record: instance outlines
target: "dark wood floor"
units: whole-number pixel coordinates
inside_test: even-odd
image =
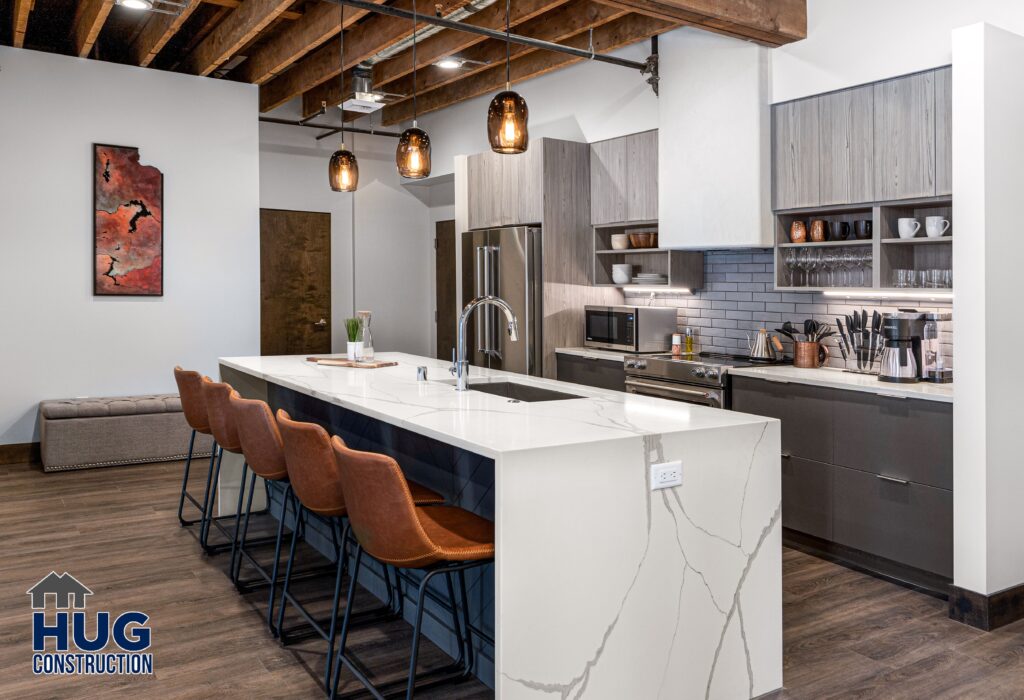
[[[48,474],[24,465],[0,466],[5,496],[0,512],[0,698],[108,698],[144,692],[160,698],[318,698],[324,644],[311,640],[284,649],[264,631],[262,594],[238,595],[225,576],[226,556],[202,557],[193,535],[177,526],[175,511],[181,464],[165,464]],[[948,620],[943,602],[787,548],[784,555],[785,689],[774,698],[1024,698],[1024,621],[987,634]],[[89,603],[116,611],[137,609],[151,615],[155,672],[154,678],[112,677],[67,678],[35,677],[31,671],[31,624],[26,590],[50,570],[71,572],[95,592]],[[354,651],[386,681],[403,674],[410,631],[398,621],[383,628],[368,626],[353,633]],[[416,694],[425,698],[483,698],[492,696],[481,684],[469,682]],[[443,660],[439,650],[427,643],[422,659],[425,667]],[[315,590],[321,606],[327,604],[328,582]]]

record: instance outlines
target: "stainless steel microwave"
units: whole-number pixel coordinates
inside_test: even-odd
[[[668,352],[671,348],[671,335],[677,331],[676,309],[667,307],[602,306],[585,306],[585,345],[589,347],[640,353]]]

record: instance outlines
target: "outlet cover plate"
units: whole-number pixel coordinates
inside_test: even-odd
[[[674,487],[682,485],[682,461],[673,461],[664,463],[652,464],[650,477],[651,483],[651,491],[655,490]]]

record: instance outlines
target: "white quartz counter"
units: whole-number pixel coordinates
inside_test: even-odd
[[[377,353],[377,359],[399,362],[397,366],[375,369],[360,369],[324,366],[309,362],[302,356],[281,356],[220,358],[223,365],[328,402],[489,457],[512,452],[628,438],[748,425],[760,425],[768,419],[677,402],[475,367],[470,368],[470,381],[505,379],[578,395],[579,399],[514,404],[506,398],[476,391],[457,392],[445,361],[399,353]],[[416,381],[417,366],[428,366],[429,381]]]
[[[636,353],[626,353],[621,351],[617,351],[586,347],[569,347],[567,348],[556,348],[555,352],[558,354],[570,355],[588,358],[600,359],[623,362],[626,356],[636,356]]]
[[[759,366],[730,369],[730,375],[749,377],[779,382],[788,382],[820,386],[831,388],[950,403],[953,402],[953,384],[934,384],[925,382],[906,384],[881,382],[874,375],[865,375],[846,372],[836,368],[807,369],[790,366]]]

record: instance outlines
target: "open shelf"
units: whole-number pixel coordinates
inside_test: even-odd
[[[881,243],[888,245],[890,244],[901,245],[932,244],[952,243],[952,238],[946,234],[946,236],[935,238],[929,238],[925,237],[905,239],[896,238],[882,239]]]
[[[809,241],[801,243],[779,243],[777,247],[784,248],[823,247],[838,247],[855,246],[872,245],[872,239],[856,239],[852,240],[829,241],[819,242],[813,242]]]
[[[639,229],[656,229],[656,225],[631,223],[593,227],[594,247],[592,282],[593,286],[621,288],[625,290],[641,288],[663,290],[667,292],[699,289],[704,286],[704,261],[702,252],[687,251],[662,248],[634,248],[619,250],[611,250],[611,234],[625,233]],[[656,273],[666,275],[668,280],[667,284],[640,285],[631,283],[615,284],[612,277],[612,267],[619,264],[631,264],[633,277],[639,273]]]
[[[663,254],[669,252],[671,249],[657,248],[628,248],[630,249],[618,250],[598,250],[594,252],[599,255],[618,255],[627,254],[631,255],[642,254]]]

